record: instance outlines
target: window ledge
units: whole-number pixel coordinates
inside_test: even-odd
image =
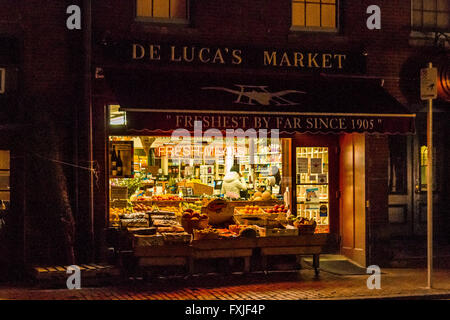
[[[317,42],[319,44],[324,44],[324,41],[331,43],[347,44],[349,40],[347,36],[343,35],[338,29],[335,29],[327,31],[323,31],[300,29],[292,29],[292,27],[288,36],[288,41],[291,42],[305,41],[306,40],[311,43]]]
[[[291,26],[290,31],[292,33],[317,33],[334,34],[339,32],[339,29],[337,28],[314,27],[305,27],[295,26]]]
[[[186,19],[179,19],[173,18],[175,19],[168,18],[164,18],[144,17],[136,17],[134,22],[153,24],[153,25],[172,26],[189,26],[190,24],[190,20]]]
[[[132,25],[132,32],[140,32],[160,34],[178,35],[191,36],[198,36],[198,30],[194,28],[189,20],[179,19],[175,21],[168,19],[139,18],[135,18],[135,20]]]

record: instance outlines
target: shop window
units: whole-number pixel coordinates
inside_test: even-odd
[[[189,0],[136,0],[136,15],[138,19],[142,19],[157,22],[173,22],[177,23],[187,22],[189,18]]]
[[[122,126],[126,125],[126,112],[122,111],[120,111],[120,106],[118,105],[109,105],[109,124],[113,126]]]
[[[292,28],[295,30],[336,30],[337,26],[337,0],[292,0]]]
[[[420,190],[418,191],[427,192],[427,168],[429,164],[428,153],[428,147],[425,145],[421,145],[419,150],[420,154],[419,180],[418,186]],[[433,191],[439,191],[441,182],[440,179],[436,166],[436,164],[433,169]],[[436,159],[436,154],[434,148],[433,154],[433,158]]]
[[[425,192],[427,185],[427,176],[428,156],[428,150],[427,146],[421,146],[420,149],[420,189]]]
[[[412,29],[416,31],[433,31],[450,32],[450,2],[447,0],[413,0],[412,15]]]
[[[225,137],[221,138],[203,137],[201,142],[183,138],[183,145],[167,136],[109,136],[109,173],[110,225],[117,226],[120,222],[120,216],[126,213],[136,213],[150,211],[156,208],[166,212],[172,212],[177,216],[182,214],[182,208],[215,198],[238,199],[243,202],[263,200],[283,203],[285,189],[292,189],[286,181],[290,181],[285,172],[286,165],[283,161],[289,162],[289,150],[285,150],[285,139],[277,139],[255,137],[234,138]],[[237,193],[231,188],[225,188],[226,181],[231,177],[234,170],[238,170],[239,180],[246,186],[246,190],[241,190]]]
[[[389,186],[389,190],[391,194],[407,194],[407,141],[406,137],[402,136],[389,136],[389,167],[388,176]]]

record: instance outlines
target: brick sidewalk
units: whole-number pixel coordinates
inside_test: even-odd
[[[450,270],[441,270],[435,271],[434,279],[435,289],[426,289],[426,269],[384,269],[381,279],[381,289],[369,290],[366,285],[368,275],[350,276],[338,276],[321,271],[319,279],[315,279],[313,270],[302,270],[298,272],[243,275],[234,275],[225,277],[217,275],[210,275],[185,279],[159,279],[150,283],[136,280],[124,282],[111,286],[83,288],[78,290],[56,289],[40,289],[35,287],[15,286],[0,286],[0,299],[23,300],[188,300],[308,300],[390,298],[437,296],[441,298],[450,298]]]

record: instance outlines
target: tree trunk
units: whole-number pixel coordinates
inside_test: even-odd
[[[32,209],[36,208],[38,212],[32,212],[33,220],[37,222],[37,226],[33,226],[41,229],[41,234],[37,237],[45,237],[44,245],[49,248],[42,248],[48,252],[49,257],[43,259],[48,259],[54,263],[74,264],[76,261],[74,247],[76,226],[70,202],[66,176],[64,170],[63,150],[64,146],[61,142],[64,135],[62,130],[57,130],[56,126],[48,115],[41,113],[38,120],[35,124],[33,133],[30,137],[29,146],[31,153],[32,165],[31,172],[36,183],[39,188],[34,187],[29,189],[35,192]]]

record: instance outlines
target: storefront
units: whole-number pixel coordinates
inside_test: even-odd
[[[96,147],[106,157],[98,162],[104,163],[105,194],[97,209],[107,213],[107,225],[113,228],[141,228],[156,227],[154,237],[141,246],[162,246],[167,239],[183,241],[197,240],[211,238],[225,242],[245,235],[244,229],[252,229],[260,242],[283,238],[283,247],[278,253],[293,253],[287,248],[305,245],[304,235],[313,247],[316,235],[326,250],[347,255],[362,265],[367,265],[369,244],[367,213],[369,206],[382,208],[388,204],[369,204],[371,197],[368,193],[383,192],[383,187],[376,191],[370,175],[378,175],[366,163],[375,142],[388,134],[414,134],[414,117],[383,89],[381,80],[364,78],[364,61],[361,54],[346,52],[312,52],[289,49],[272,50],[253,48],[225,48],[202,46],[154,45],[138,43],[128,43],[105,48],[108,53],[102,76],[104,92],[97,93],[95,109],[100,111],[96,118],[104,117],[106,126],[98,125]],[[232,251],[238,257],[247,257],[245,249],[257,247],[265,252],[271,251],[254,243]],[[169,234],[158,238],[165,231]]]
[[[0,38],[0,123],[0,241],[0,280],[8,278],[23,261],[23,243],[20,236],[24,227],[21,222],[23,218],[24,199],[23,195],[24,185],[24,168],[23,133],[28,128],[19,122],[21,116],[17,111],[19,103],[19,96],[18,75],[20,54],[17,38]]]

